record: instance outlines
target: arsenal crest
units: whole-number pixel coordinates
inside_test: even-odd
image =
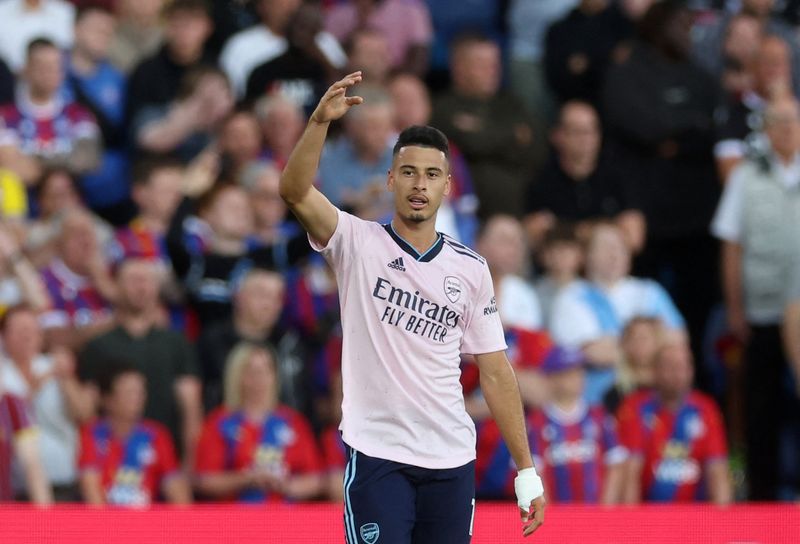
[[[444,291],[446,296],[451,303],[456,303],[459,299],[461,294],[462,288],[461,283],[459,279],[453,276],[447,276],[444,280]]]

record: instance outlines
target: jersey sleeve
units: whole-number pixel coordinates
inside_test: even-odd
[[[158,427],[156,431],[154,439],[154,448],[156,452],[158,462],[160,478],[165,478],[178,472],[179,468],[176,451],[171,437],[165,429]]]
[[[287,453],[287,460],[291,474],[296,475],[319,473],[323,471],[323,463],[321,455],[315,439],[309,424],[301,414],[295,414],[291,421],[296,438],[294,442]]]
[[[85,425],[81,428],[80,435],[78,453],[78,468],[80,472],[91,470],[95,470],[99,471],[102,469],[93,436],[93,425]]]
[[[196,451],[195,470],[198,474],[220,472],[226,469],[225,463],[226,455],[226,445],[220,432],[219,425],[219,418],[212,414],[205,422],[198,442],[198,446]]]
[[[368,226],[367,222],[347,213],[337,209],[338,219],[334,233],[326,245],[321,245],[309,235],[308,239],[312,248],[323,255],[329,262],[338,274],[347,267],[348,261],[362,248]]]
[[[604,413],[602,417],[602,424],[603,460],[606,465],[615,465],[624,461],[627,457],[627,449],[620,442],[617,431],[616,422],[609,414]]]
[[[630,397],[625,400],[620,408],[617,416],[620,442],[627,450],[631,455],[640,456],[644,454],[644,448],[645,444],[642,426],[639,416],[638,404],[635,398]]]
[[[461,352],[469,354],[477,354],[490,353],[503,350],[507,347],[493,289],[491,276],[488,267],[484,264],[481,270],[481,278],[477,292],[472,302],[471,312],[466,324],[462,341]]]
[[[703,409],[705,422],[707,429],[705,453],[705,462],[709,462],[727,457],[727,445],[723,423],[720,413],[713,401],[709,400]]]

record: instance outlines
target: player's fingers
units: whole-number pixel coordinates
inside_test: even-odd
[[[345,101],[348,106],[351,106],[361,104],[365,101],[364,100],[363,98],[359,96],[352,96],[350,97],[345,97]]]
[[[362,77],[360,72],[355,72],[346,76],[332,85],[332,88],[345,88],[353,85],[361,81]]]

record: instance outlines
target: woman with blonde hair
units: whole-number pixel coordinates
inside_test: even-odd
[[[303,415],[279,403],[279,386],[275,352],[267,346],[246,342],[238,344],[231,352],[226,362],[224,380],[224,404],[209,415],[204,425],[197,452],[196,469],[196,485],[198,492],[215,500],[249,502],[263,502],[281,500],[302,500],[316,498],[322,490],[322,463],[320,454],[309,424]]]
[[[639,316],[631,319],[625,326],[621,335],[620,344],[622,355],[617,369],[615,386],[604,395],[603,403],[609,413],[615,413],[624,397],[637,390],[652,387],[654,379],[654,367],[655,357],[665,341],[666,335],[663,323],[657,318]]]

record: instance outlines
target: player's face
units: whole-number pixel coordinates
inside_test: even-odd
[[[110,416],[116,418],[127,421],[135,421],[142,417],[144,410],[146,398],[146,386],[144,376],[138,373],[133,372],[126,373],[116,378],[109,396],[106,403],[106,408]]]
[[[451,184],[448,161],[443,152],[435,148],[408,146],[400,149],[394,158],[388,179],[388,188],[394,195],[396,214],[404,220],[419,223],[435,219],[436,213],[445,195],[449,194]]]

